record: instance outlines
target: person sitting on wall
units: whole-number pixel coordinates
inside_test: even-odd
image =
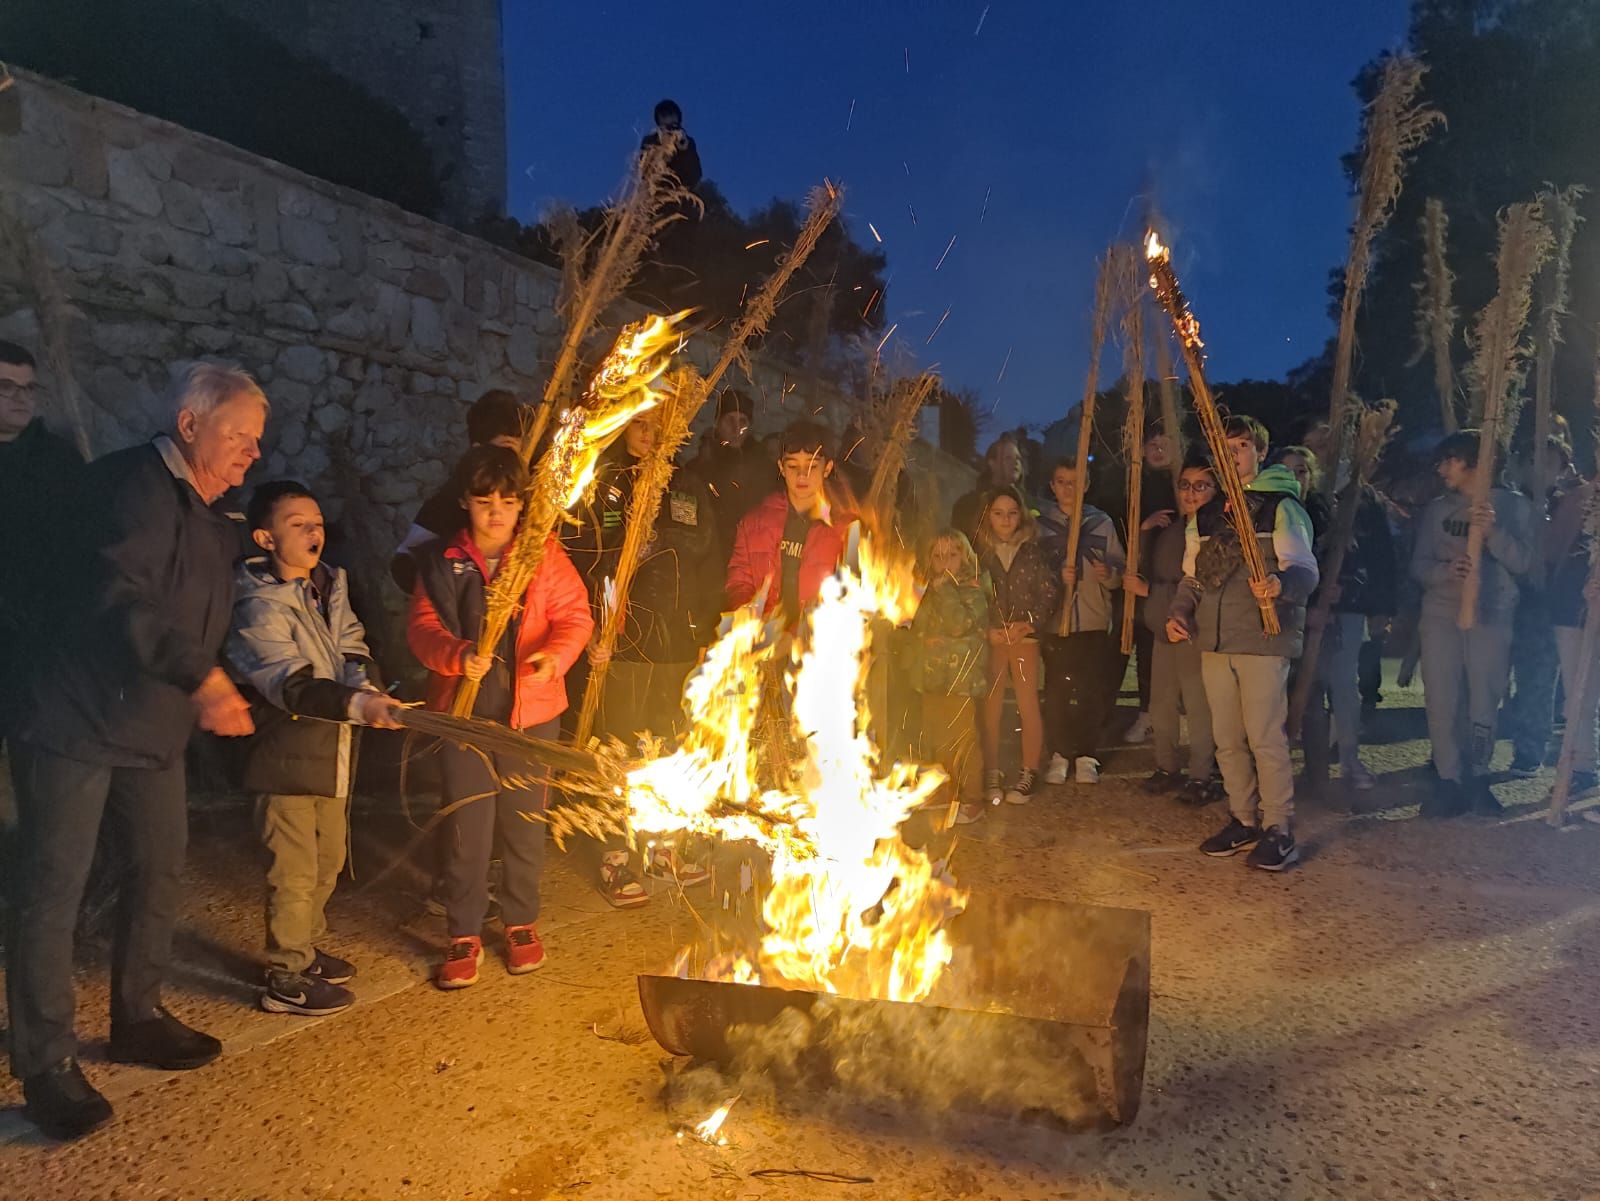
[[[20,821],[19,874],[8,973],[11,1071],[24,1082],[25,1115],[52,1138],[79,1137],[110,1119],[111,1105],[85,1078],[77,1062],[72,975],[75,921],[101,825],[109,808],[119,822],[129,860],[113,952],[110,1059],[171,1070],[198,1069],[221,1054],[221,1042],[180,1022],[162,1005],[161,986],[169,965],[187,835],[185,748],[195,724],[221,736],[252,733],[250,708],[218,662],[231,615],[237,531],[212,505],[258,461],[269,402],[255,381],[238,366],[197,362],[184,372],[177,387],[172,431],[143,445],[109,455],[87,468],[79,553],[54,556],[74,577],[56,623],[57,641],[30,674],[14,747]]]

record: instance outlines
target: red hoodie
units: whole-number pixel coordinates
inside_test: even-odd
[[[766,581],[766,613],[773,616],[781,603],[781,565],[780,548],[789,508],[786,492],[778,491],[767,497],[740,520],[736,532],[733,553],[728,565],[725,589],[729,608],[736,608],[753,600]],[[853,518],[835,511],[832,524],[819,520],[810,525],[799,568],[798,593],[802,609],[811,605],[817,598],[822,582],[836,571],[845,551],[844,532]]]
[[[511,728],[523,729],[554,719],[568,707],[565,676],[586,646],[594,627],[584,583],[561,545],[553,536],[547,543],[544,559],[528,588],[516,623]],[[476,648],[476,636],[483,618],[488,567],[467,530],[450,539],[432,543],[417,552],[418,582],[411,600],[407,636],[412,651],[429,672],[426,705],[434,711],[448,711],[462,678],[462,655]],[[555,655],[558,674],[549,681],[534,681],[528,660],[535,651]]]

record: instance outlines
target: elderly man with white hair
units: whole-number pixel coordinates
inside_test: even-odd
[[[58,640],[41,652],[30,676],[14,741],[19,818],[18,896],[9,948],[8,990],[11,1070],[24,1084],[26,1116],[53,1138],[78,1137],[109,1119],[112,1109],[77,1066],[72,975],[75,921],[102,821],[110,819],[129,860],[120,890],[112,968],[110,1058],[170,1070],[200,1067],[220,1054],[220,1042],[179,1022],[161,1004],[161,986],[168,967],[188,830],[184,751],[195,724],[222,736],[251,733],[249,708],[218,663],[230,619],[238,535],[230,521],[210,508],[256,461],[270,405],[257,383],[237,366],[200,363],[187,367],[176,386],[172,432],[98,460],[85,471],[82,517],[65,519],[59,534],[60,561],[31,566],[62,593]]]

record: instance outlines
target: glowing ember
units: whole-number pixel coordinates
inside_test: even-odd
[[[683,830],[757,844],[771,859],[771,884],[763,903],[764,935],[749,956],[726,952],[705,967],[707,978],[805,989],[863,998],[914,1001],[927,997],[952,955],[944,924],[965,906],[965,894],[935,873],[927,855],[904,844],[897,831],[913,810],[930,800],[947,779],[940,769],[882,762],[870,734],[866,698],[869,639],[874,626],[904,620],[917,603],[909,562],[877,551],[871,537],[853,529],[847,564],[824,584],[778,689],[763,690],[762,681],[782,666],[774,660],[779,634],[750,606],[732,614],[685,691],[689,730],[676,749],[629,772],[627,797],[632,830],[652,836]],[[761,705],[788,705],[780,720],[757,728]]]
[[[694,1131],[697,1137],[708,1144],[727,1145],[727,1139],[717,1137],[733,1106],[742,1094],[739,1094],[718,1108],[708,1117],[695,1126]]]

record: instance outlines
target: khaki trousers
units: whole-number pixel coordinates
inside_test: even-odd
[[[270,969],[299,973],[309,967],[315,956],[315,944],[326,935],[325,908],[346,861],[348,821],[346,799],[304,795],[263,794],[257,798],[257,819],[260,836],[271,857],[267,875],[266,920],[268,963]]]
[[[1280,656],[1202,652],[1201,670],[1211,715],[1217,762],[1224,781],[1231,814],[1244,825],[1289,829],[1293,814],[1293,774],[1286,729],[1289,659]]]

